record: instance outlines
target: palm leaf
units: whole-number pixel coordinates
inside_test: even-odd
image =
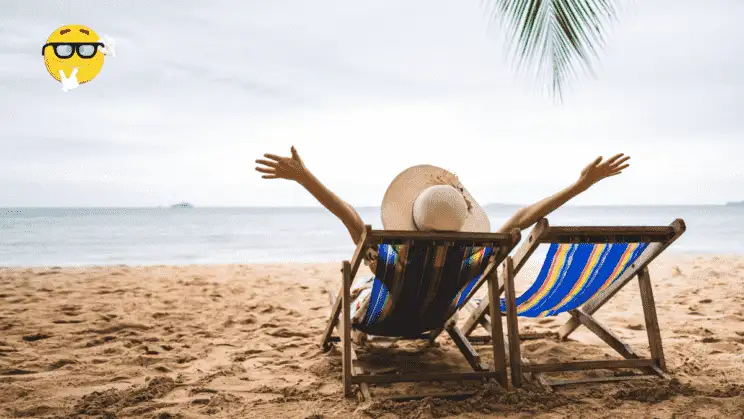
[[[605,44],[604,33],[606,25],[614,19],[616,12],[613,0],[488,0],[493,6],[491,12],[494,18],[501,21],[506,27],[511,51],[516,55],[518,68],[530,64],[538,77],[547,75],[551,77],[551,89],[553,94],[561,99],[566,82],[575,75],[577,66],[592,74],[591,59],[597,57],[598,50]]]

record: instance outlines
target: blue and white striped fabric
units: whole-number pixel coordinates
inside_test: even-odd
[[[516,299],[518,315],[526,317],[544,317],[553,316],[580,306],[616,281],[629,266],[633,264],[648,246],[648,243],[575,244],[554,244],[550,247],[538,277],[528,290]],[[501,299],[501,310],[505,312],[505,300]]]
[[[354,325],[359,329],[369,328],[379,323],[402,321],[412,324],[422,324],[435,323],[466,302],[471,292],[482,278],[493,249],[487,247],[445,246],[431,247],[427,246],[379,245],[377,255],[377,264],[366,314],[361,324]]]

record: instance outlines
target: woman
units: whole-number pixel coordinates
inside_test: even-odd
[[[453,174],[443,169],[428,165],[409,167],[393,180],[387,190],[381,206],[383,226],[388,230],[471,231],[490,232],[490,224],[485,212]],[[286,179],[296,181],[312,194],[320,203],[342,221],[355,244],[359,243],[365,224],[353,207],[341,199],[322,184],[305,165],[293,146],[290,158],[271,154],[264,154],[265,159],[258,159],[256,170],[263,173],[263,179]],[[605,161],[600,156],[584,168],[577,181],[555,194],[515,212],[497,231],[508,232],[515,228],[526,229],[602,179],[620,174],[628,165],[629,157],[618,154]],[[358,279],[352,287],[352,324],[360,325],[368,314],[370,290],[375,277]],[[374,321],[381,321],[391,307],[386,307],[374,314]],[[367,261],[374,262],[376,258],[368,256]]]

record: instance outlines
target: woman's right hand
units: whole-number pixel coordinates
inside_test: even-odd
[[[354,243],[358,244],[365,226],[358,214],[349,204],[342,200],[318,180],[305,166],[293,145],[291,151],[291,157],[283,157],[271,154],[264,154],[265,159],[256,160],[257,166],[255,170],[263,174],[262,179],[287,179],[296,181],[318,200],[321,204],[340,219],[346,227]]]
[[[275,179],[279,178],[297,181],[298,183],[302,183],[305,179],[307,175],[307,171],[302,160],[293,145],[291,148],[291,157],[283,157],[272,154],[264,154],[265,159],[261,159],[255,160],[258,165],[255,170],[264,174],[261,178],[268,179]]]

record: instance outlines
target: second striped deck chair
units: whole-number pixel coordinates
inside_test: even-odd
[[[465,305],[481,285],[489,283],[489,293],[497,302],[496,285],[496,268],[519,242],[520,234],[517,228],[511,234],[493,233],[442,233],[411,231],[374,230],[367,226],[351,260],[343,262],[341,291],[333,304],[332,312],[321,341],[324,350],[328,350],[333,342],[341,342],[343,351],[342,365],[344,392],[346,396],[352,395],[352,385],[358,385],[361,399],[371,400],[368,384],[401,382],[482,380],[494,377],[503,386],[508,386],[504,340],[500,320],[492,333],[500,338],[494,339],[494,368],[481,364],[480,357],[450,318],[460,308]],[[353,328],[369,335],[428,340],[446,330],[474,371],[445,373],[368,374],[356,362],[356,356],[350,339]],[[363,258],[370,259],[370,253],[376,266],[374,270],[375,277],[368,310],[362,320],[352,325],[350,287]],[[435,394],[439,397],[462,397],[468,394],[460,393]],[[397,399],[411,399],[433,395],[410,395]],[[340,318],[339,337],[332,336]],[[382,310],[386,310],[384,318],[379,317]],[[494,315],[500,318],[498,310]]]
[[[500,302],[500,309],[506,316],[508,335],[509,361],[513,386],[521,386],[522,373],[535,375],[543,385],[550,386],[603,381],[617,381],[631,378],[664,377],[666,368],[655,305],[647,266],[686,230],[682,219],[675,220],[670,226],[652,227],[551,227],[544,218],[539,221],[524,244],[519,249],[513,258],[509,257],[504,261],[499,287],[505,291],[505,297]],[[623,357],[619,360],[597,360],[544,364],[529,363],[521,357],[518,317],[544,317],[553,316],[567,311],[572,317],[557,333],[564,340],[579,326],[584,325]],[[638,279],[650,350],[650,358],[644,358],[594,318],[593,314],[609,300],[634,277]],[[534,282],[522,295],[516,296],[513,278],[540,244],[550,244],[544,263]],[[544,373],[619,368],[644,370],[644,375],[597,377],[574,380],[546,380]],[[487,312],[490,302],[483,300],[473,311],[462,328],[467,337],[479,324],[491,327]]]

